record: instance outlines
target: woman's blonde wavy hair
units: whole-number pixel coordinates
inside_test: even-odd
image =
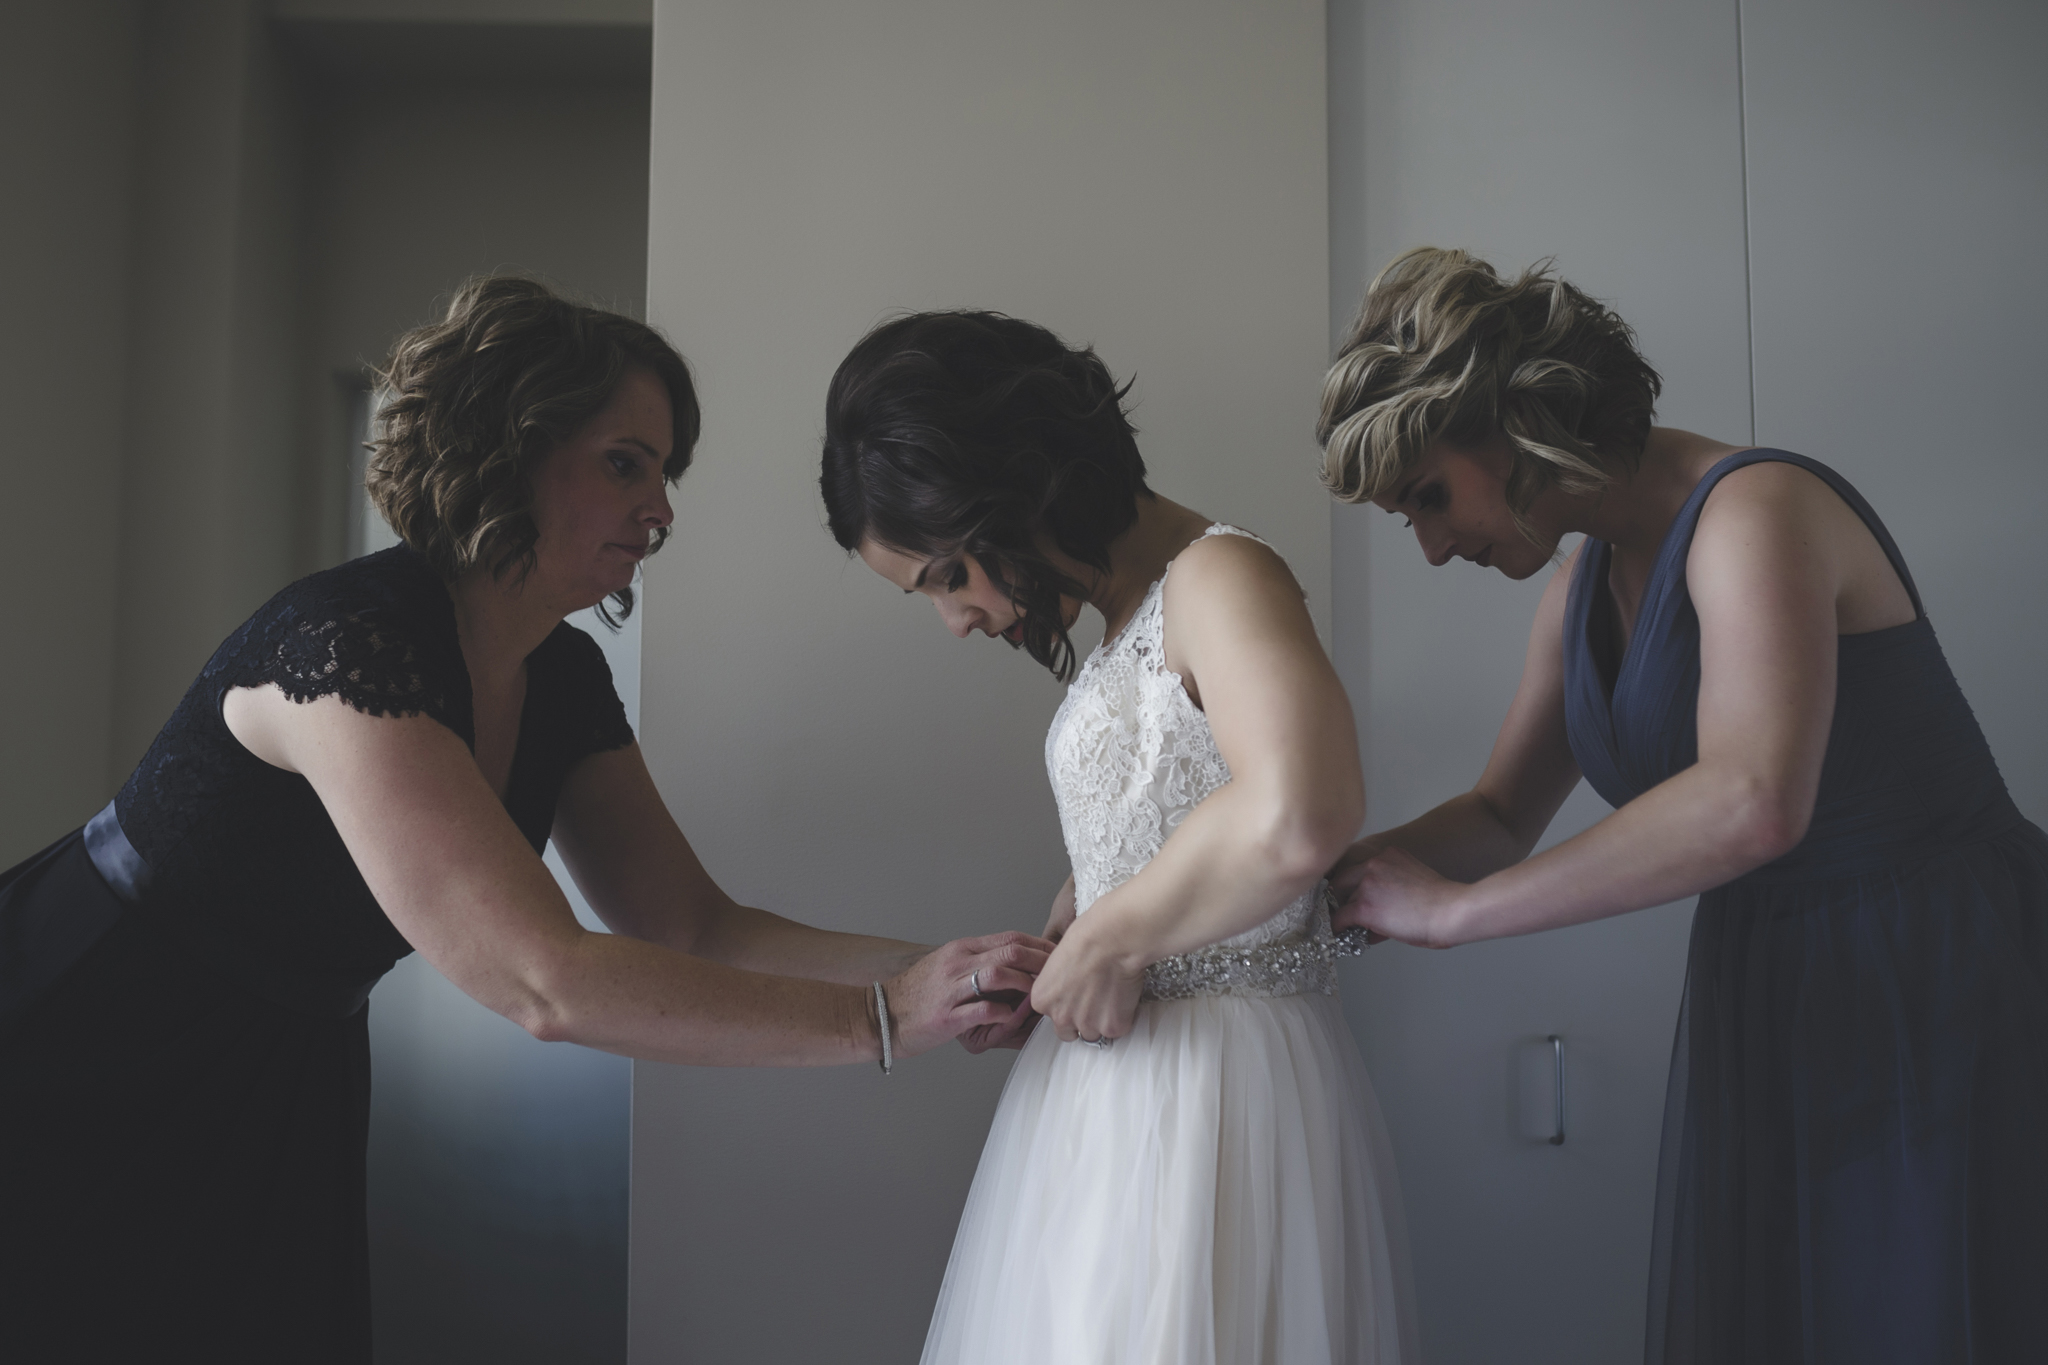
[[[1317,435],[1324,452],[1322,479],[1336,497],[1352,504],[1372,500],[1398,489],[1434,441],[1473,445],[1503,431],[1515,451],[1505,499],[1524,535],[1531,534],[1523,514],[1551,487],[1574,493],[1596,492],[1611,482],[1617,467],[1633,468],[1646,439],[1662,380],[1638,352],[1633,331],[1618,315],[1554,273],[1546,259],[1506,284],[1488,264],[1461,250],[1419,247],[1396,257],[1369,286],[1363,304],[1325,380]]]
[[[662,472],[669,483],[681,478],[691,460],[700,427],[699,408],[687,362],[657,331],[633,319],[564,299],[537,281],[515,275],[472,278],[455,293],[443,320],[410,330],[399,338],[378,380],[391,394],[377,414],[365,484],[375,506],[401,538],[450,582],[480,564],[496,576],[520,578],[532,568],[538,532],[530,513],[533,471],[546,455],[603,409],[629,370],[645,368],[663,383],[672,405],[672,446]],[[613,625],[633,608],[630,588],[599,610]],[[667,536],[662,527],[648,548],[651,554]]]

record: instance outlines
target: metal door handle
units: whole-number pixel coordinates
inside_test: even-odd
[[[1555,1123],[1554,1131],[1548,1142],[1552,1145],[1563,1145],[1566,1137],[1565,1118],[1565,1092],[1562,1036],[1552,1034],[1547,1038],[1553,1048],[1554,1070],[1554,1101]]]

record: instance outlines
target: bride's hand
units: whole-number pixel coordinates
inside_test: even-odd
[[[1330,883],[1345,897],[1332,916],[1333,930],[1361,925],[1374,935],[1424,947],[1449,947],[1460,941],[1454,928],[1459,898],[1467,886],[1446,879],[1402,849],[1389,847],[1347,867],[1341,862]]]
[[[1067,931],[1045,964],[1031,990],[1030,1006],[1051,1021],[1061,1041],[1120,1037],[1129,1032],[1137,1010],[1143,985],[1143,966],[1122,962],[1087,931],[1088,921],[1080,921]]]
[[[1029,1024],[1029,996],[1035,975],[1043,968],[1054,944],[1021,932],[1012,932],[955,940],[930,951],[884,985],[891,1013],[894,1053],[910,1057],[959,1036],[970,1052],[1007,1044],[1004,1040]],[[964,1034],[983,1039],[979,1047]]]

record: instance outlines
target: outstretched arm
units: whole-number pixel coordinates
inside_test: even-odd
[[[1100,899],[1067,930],[1033,990],[1033,1003],[1066,1038],[1121,1035],[1134,1015],[1145,965],[1161,958],[1194,950],[1255,926],[1315,886],[1363,818],[1363,796],[1350,703],[1317,639],[1298,586],[1278,556],[1255,541],[1215,536],[1183,552],[1167,582],[1167,660],[1203,710],[1232,778],[1191,812],[1142,871]]]
[[[652,1060],[711,1065],[817,1065],[877,1059],[881,1040],[871,989],[751,971],[631,937],[585,932],[453,732],[426,717],[372,718],[331,697],[296,706],[273,686],[232,691],[223,710],[236,737],[260,759],[309,779],[379,904],[407,940],[464,992],[545,1040],[563,1040]],[[960,984],[987,953],[1013,948],[1018,935],[947,945],[893,976],[887,986],[899,1050],[907,1056],[1008,1014],[1006,1005],[972,999]]]
[[[1343,896],[1355,889],[1364,864],[1388,849],[1400,849],[1442,876],[1459,881],[1476,881],[1526,858],[1581,777],[1565,734],[1562,638],[1565,602],[1576,559],[1576,551],[1547,586],[1532,626],[1520,683],[1479,783],[1406,824],[1373,834],[1353,845],[1330,873],[1333,887]]]
[[[1440,946],[1564,926],[1662,904],[1718,886],[1787,852],[1803,838],[1816,798],[1835,697],[1839,604],[1851,587],[1851,567],[1868,548],[1860,522],[1843,523],[1840,499],[1809,476],[1782,466],[1760,466],[1729,476],[1703,512],[1687,563],[1688,586],[1700,623],[1701,681],[1697,711],[1698,761],[1586,831],[1549,851],[1466,885],[1444,879],[1416,860],[1394,852],[1361,867],[1347,918],[1404,941]]]

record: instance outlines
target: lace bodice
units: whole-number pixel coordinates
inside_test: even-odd
[[[1165,575],[1161,576],[1120,634],[1096,649],[1084,663],[1054,719],[1047,739],[1046,759],[1075,881],[1077,914],[1145,867],[1193,809],[1232,777],[1215,743],[1206,717],[1187,695],[1180,677],[1166,667],[1163,649]],[[1222,946],[1243,947],[1310,935],[1315,925],[1319,896],[1312,891],[1253,929],[1226,940]],[[1210,525],[1203,537],[1224,534],[1253,536],[1227,524]]]

